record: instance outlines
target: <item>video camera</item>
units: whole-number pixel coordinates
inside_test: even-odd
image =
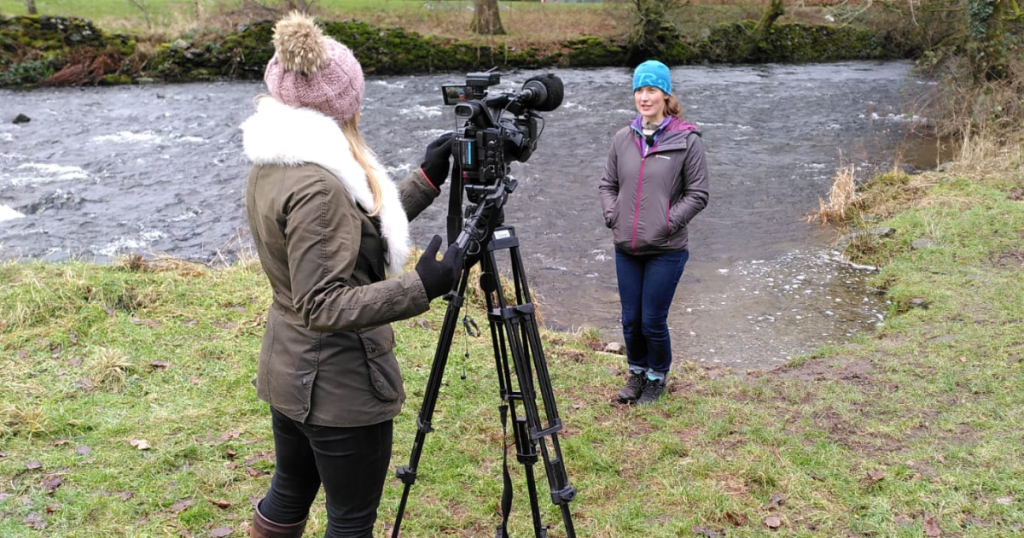
[[[528,78],[520,92],[507,92],[488,96],[486,89],[500,83],[500,73],[492,71],[467,74],[465,85],[443,85],[442,89],[445,105],[453,105],[456,118],[459,123],[453,148],[457,168],[461,169],[462,179],[467,186],[492,184],[506,175],[509,161],[526,162],[535,149],[543,126],[538,131],[538,119],[544,119],[536,112],[555,110],[563,101],[563,85],[561,80],[551,73]],[[475,201],[472,189],[467,189],[470,200]]]
[[[485,201],[500,212],[506,197],[517,186],[515,181],[507,178],[511,161],[526,162],[534,151],[543,129],[543,117],[537,112],[554,110],[561,105],[564,94],[563,82],[551,73],[530,77],[519,92],[505,92],[488,95],[487,89],[500,83],[500,73],[493,70],[467,74],[465,85],[442,85],[442,93],[445,105],[453,105],[457,123],[452,153],[455,158],[449,216],[449,241],[455,241],[461,225],[462,215],[455,206],[461,205],[461,192],[464,187],[468,201],[479,207],[466,209],[466,217],[470,219],[457,241],[464,249],[469,241],[485,239],[488,227],[492,228],[503,219],[500,214],[488,215],[484,224],[479,217],[486,212],[483,207]]]

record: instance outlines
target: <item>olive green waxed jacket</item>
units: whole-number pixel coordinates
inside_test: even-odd
[[[366,183],[357,166],[325,156],[326,166],[311,163],[287,165],[261,145],[260,137],[268,138],[266,145],[281,153],[280,144],[270,143],[289,134],[271,122],[250,121],[244,124],[246,151],[254,162],[248,177],[245,196],[247,218],[259,258],[274,293],[259,358],[256,386],[258,397],[293,420],[320,426],[352,427],[378,423],[397,416],[406,397],[394,350],[395,340],[390,322],[418,315],[430,307],[422,282],[415,271],[387,278],[389,273],[398,273],[402,267],[388,267],[388,263],[406,258],[388,254],[407,223],[439,195],[418,170],[408,175],[396,188],[389,184],[393,195],[390,214],[370,218],[353,192],[354,179]],[[296,149],[300,161],[316,160],[319,153]],[[336,152],[339,145],[330,143],[323,151]],[[381,230],[394,230],[396,222],[405,225],[385,236]],[[316,132],[308,125],[296,128]]]

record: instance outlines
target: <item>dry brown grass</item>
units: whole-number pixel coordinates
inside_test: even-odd
[[[854,165],[850,165],[837,171],[833,178],[833,184],[829,191],[827,203],[819,197],[819,210],[806,218],[810,222],[818,221],[822,224],[845,222],[849,211],[858,204],[858,196],[856,190]]]
[[[116,269],[129,272],[138,272],[175,273],[181,276],[202,276],[210,273],[210,267],[200,263],[174,258],[169,255],[161,253],[155,254],[149,259],[135,252],[115,259],[111,264]]]
[[[89,361],[88,369],[92,384],[103,388],[111,392],[118,392],[123,388],[134,367],[129,357],[123,352],[117,349],[103,348],[97,348]]]
[[[978,135],[967,137],[960,146],[958,158],[950,165],[950,170],[956,172],[973,172],[985,177],[998,175],[1005,176],[1008,172],[1012,178],[1015,170],[1016,177],[1020,178],[1024,161],[1024,138],[1020,138],[1018,143],[1014,144],[1012,140],[999,139]]]
[[[175,273],[181,276],[196,277],[208,275],[212,273],[209,266],[194,262],[184,260],[176,259],[166,255],[162,255],[147,263],[147,270],[155,272],[166,272]]]
[[[68,65],[45,81],[41,85],[66,86],[89,85],[97,84],[105,75],[116,73],[121,67],[123,59],[117,54],[83,47],[78,49],[74,49],[69,59]]]
[[[30,435],[45,432],[49,429],[49,422],[45,414],[38,407],[32,406],[30,402],[26,405],[0,404],[0,435],[9,435],[16,432]]]

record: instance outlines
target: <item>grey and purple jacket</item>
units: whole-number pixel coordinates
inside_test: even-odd
[[[707,205],[709,197],[706,160],[700,134],[692,124],[674,117],[665,118],[648,143],[641,131],[642,116],[638,115],[630,124],[617,132],[613,139],[599,187],[606,225],[613,230],[614,245],[620,251],[634,255],[645,255],[685,250],[688,244],[688,223]]]

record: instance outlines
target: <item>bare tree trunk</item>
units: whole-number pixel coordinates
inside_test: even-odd
[[[27,11],[29,15],[36,15],[38,14],[37,9],[35,4],[35,0],[26,0],[26,5]]]
[[[743,57],[750,59],[755,55],[760,44],[767,40],[770,29],[776,20],[785,13],[783,0],[771,0],[770,4],[765,8],[759,21],[752,32],[748,37],[747,41],[744,47]]]
[[[201,19],[203,13],[201,4],[199,0],[193,0],[193,4],[194,16],[197,21]]]
[[[483,35],[503,35],[506,33],[501,23],[498,5],[498,0],[474,0],[474,16],[471,25],[471,31]]]
[[[671,21],[673,11],[678,8],[679,3],[663,0],[632,0],[631,26],[628,45],[628,64],[635,65],[649,58],[662,58],[666,46],[681,39],[677,29]]]

